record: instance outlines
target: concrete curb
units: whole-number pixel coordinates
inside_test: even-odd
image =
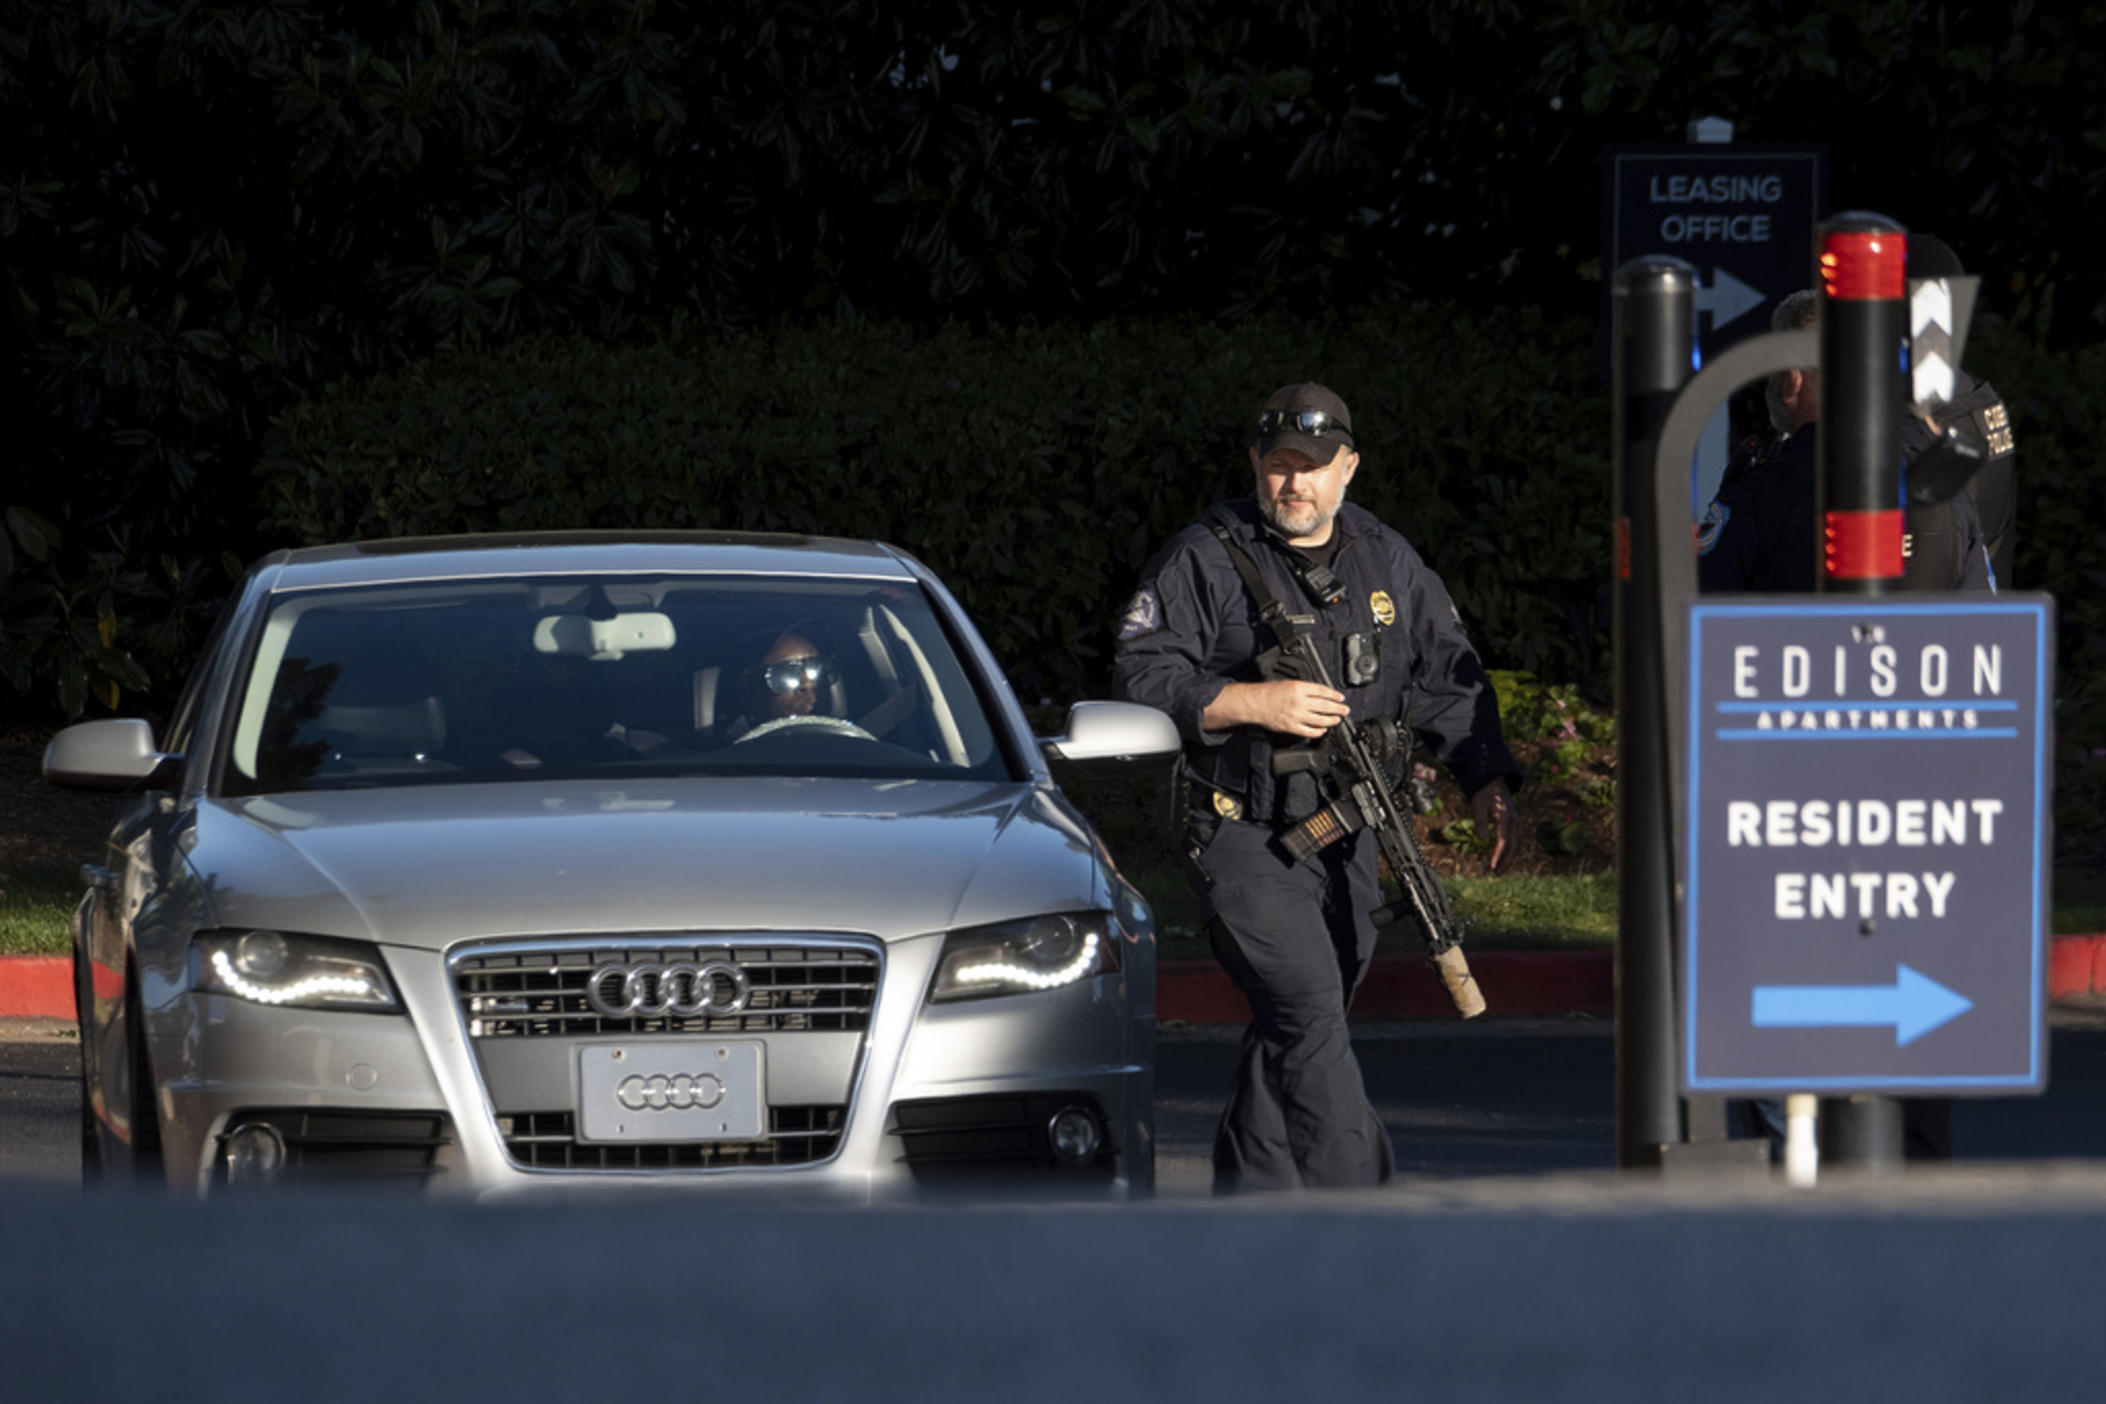
[[[1576,1013],[1606,1015],[1614,1010],[1613,952],[1603,949],[1565,952],[1489,951],[1474,953],[1470,962],[1492,1013],[1515,1015]],[[1353,1015],[1373,1019],[1420,1019],[1453,1017],[1452,1006],[1432,970],[1416,956],[1378,956],[1354,1002]],[[1240,1024],[1248,1020],[1247,1004],[1213,961],[1165,961],[1158,972],[1158,1017],[1198,1024]],[[0,958],[0,1017],[74,1018],[70,956],[12,956]],[[2050,999],[2106,995],[2106,934],[2055,935],[2050,946],[2049,987]]]

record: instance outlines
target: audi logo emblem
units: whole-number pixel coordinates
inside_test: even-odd
[[[680,962],[669,964],[605,964],[594,970],[587,983],[587,1001],[594,1010],[607,1017],[728,1016],[741,1012],[750,1000],[749,978],[735,965],[721,960],[704,963]]]
[[[620,1105],[632,1112],[666,1110],[682,1111],[711,1109],[720,1104],[726,1095],[726,1088],[713,1074],[631,1075],[616,1086],[614,1096]]]

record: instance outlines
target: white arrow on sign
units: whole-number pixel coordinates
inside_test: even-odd
[[[1716,331],[1762,303],[1766,295],[1742,281],[1723,268],[1714,268],[1709,286],[1698,286],[1695,299],[1697,310],[1710,312],[1712,329]]]
[[[1913,398],[1920,405],[1942,404],[1954,398],[1955,378],[1950,358],[1952,331],[1955,325],[1951,291],[1946,280],[1920,280],[1913,285],[1910,300],[1911,349],[1910,356]]]

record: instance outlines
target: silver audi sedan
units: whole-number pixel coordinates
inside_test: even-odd
[[[1179,744],[1166,716],[1124,703],[1076,703],[1059,738],[1037,739],[989,650],[948,590],[912,556],[878,543],[787,536],[568,533],[388,541],[281,552],[258,562],[226,610],[162,732],[130,718],[84,722],[56,735],[43,761],[52,782],[141,790],[88,879],[74,929],[88,1163],[192,1192],[348,1178],[492,1195],[606,1187],[795,1187],[867,1202],[954,1184],[1130,1196],[1152,1186],[1154,931],[1149,909],[1050,773],[1048,758],[1111,766],[1165,759]]]

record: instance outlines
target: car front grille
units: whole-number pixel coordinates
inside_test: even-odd
[[[880,980],[877,950],[857,945],[775,945],[732,941],[673,945],[615,945],[522,951],[512,949],[460,956],[452,964],[457,998],[471,1037],[478,1039],[560,1036],[662,1034],[720,1035],[866,1030]],[[725,961],[736,966],[746,979],[747,1001],[739,1012],[611,1016],[591,1005],[588,986],[593,972],[608,965],[664,967]]]
[[[822,1161],[834,1155],[846,1125],[846,1106],[775,1106],[769,1108],[766,1134],[755,1140],[666,1143],[590,1144],[577,1140],[574,1115],[569,1112],[524,1113],[499,1116],[499,1131],[514,1162],[529,1168],[595,1170],[716,1169],[794,1166]]]
[[[455,996],[507,1154],[521,1168],[581,1172],[781,1168],[828,1161],[840,1152],[882,974],[884,948],[875,940],[854,937],[725,935],[676,938],[609,937],[522,941],[463,948],[449,958]],[[762,1045],[761,1133],[748,1139],[589,1141],[579,1135],[580,1060],[588,1048],[653,1039],[731,1039]],[[633,993],[644,1009],[618,1013]]]

